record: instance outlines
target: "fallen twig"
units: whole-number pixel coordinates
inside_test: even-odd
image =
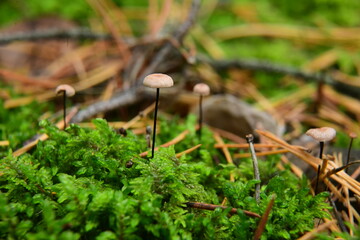
[[[186,202],[187,207],[202,209],[209,210],[216,210],[214,209],[219,208],[226,209],[230,207],[225,206],[210,204],[203,203],[197,202]],[[250,217],[260,218],[261,217],[259,214],[252,212],[244,210],[239,210],[244,212],[244,214]],[[239,209],[233,208],[231,208],[230,213],[231,214],[236,214],[238,210]]]
[[[261,218],[257,228],[254,235],[254,240],[259,240],[265,228],[266,224],[267,221],[271,210],[274,204],[274,203],[276,196],[277,195],[273,194],[269,203],[268,204],[266,209],[265,212]]]
[[[338,81],[332,76],[328,74],[318,73],[312,73],[304,71],[294,67],[275,64],[269,62],[257,60],[244,60],[240,59],[230,60],[214,60],[210,59],[200,56],[197,61],[204,62],[209,64],[214,68],[219,71],[234,68],[246,69],[266,72],[279,73],[306,80],[310,80],[318,82],[322,82],[331,86],[341,92],[354,97],[358,99],[360,95],[360,88],[346,84],[342,82]]]
[[[84,28],[76,28],[74,29],[55,29],[39,30],[28,32],[20,32],[9,34],[0,34],[0,45],[7,44],[16,41],[32,41],[41,40],[58,39],[56,40],[63,39],[67,40],[71,39],[82,40],[86,39],[99,40],[112,40],[113,38],[111,35],[102,33],[95,33],[88,29]]]

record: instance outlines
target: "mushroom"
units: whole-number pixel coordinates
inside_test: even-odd
[[[153,138],[152,145],[152,153],[151,158],[155,157],[154,156],[155,141],[156,133],[156,121],[157,117],[158,103],[160,91],[160,88],[165,88],[172,87],[174,84],[173,79],[168,75],[160,73],[154,73],[149,75],[148,75],[144,78],[143,82],[143,86],[144,85],[151,88],[156,88],[156,102],[154,116]]]
[[[66,128],[66,97],[71,97],[75,95],[75,89],[71,86],[66,84],[62,84],[57,87],[55,91],[57,95],[61,93],[63,94],[63,113],[64,129]]]
[[[305,134],[309,136],[316,140],[320,143],[320,148],[319,157],[322,161],[323,160],[321,168],[319,164],[318,168],[316,180],[315,190],[315,194],[317,194],[318,184],[319,180],[319,176],[323,174],[327,166],[328,159],[327,161],[326,157],[325,159],[322,158],[324,145],[324,142],[329,141],[331,141],[336,135],[336,130],[330,127],[323,127],[321,128],[317,128],[309,129]]]
[[[199,134],[199,139],[201,139],[201,134],[203,118],[202,105],[202,100],[203,96],[206,96],[210,94],[210,89],[208,85],[204,83],[199,83],[195,85],[193,89],[193,92],[199,95],[199,118],[198,122],[199,128],[198,132]]]
[[[316,128],[310,129],[305,134],[311,137],[315,140],[317,140],[320,144],[320,149],[319,158],[322,159],[322,155],[324,146],[324,142],[329,141],[331,141],[336,135],[336,130],[330,127],[324,127],[320,128]]]

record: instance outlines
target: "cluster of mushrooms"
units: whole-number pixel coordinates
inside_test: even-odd
[[[156,138],[156,128],[158,105],[160,92],[160,88],[165,88],[172,87],[174,83],[173,79],[168,75],[160,73],[153,73],[145,77],[143,81],[144,86],[156,89],[156,98],[154,116],[154,121],[152,135],[152,144],[150,144],[150,137],[151,131],[150,127],[147,127],[147,137],[148,147],[152,147],[151,160],[154,156],[155,144]],[[317,192],[319,177],[323,174],[327,166],[328,161],[327,158],[323,158],[324,143],[330,141],[336,137],[336,130],[329,127],[324,127],[320,128],[314,128],[310,129],[305,133],[320,143],[319,157],[322,161],[322,164],[318,166],[315,189],[315,195]],[[210,89],[208,85],[204,83],[199,83],[194,86],[193,91],[195,94],[199,95],[199,107],[198,130],[198,136],[200,140],[203,121],[202,101],[204,96],[210,95]],[[64,129],[66,128],[66,97],[71,97],[75,95],[75,89],[69,85],[64,84],[59,86],[55,89],[56,94],[62,94],[63,100],[63,107]],[[257,165],[256,156],[255,151],[251,147],[252,140],[253,138],[251,134],[246,136],[249,144],[254,164],[254,174],[257,180],[260,180],[260,177]],[[257,186],[256,197],[258,201],[260,188],[261,187]],[[348,155],[348,163],[349,161],[349,153]]]
[[[143,83],[144,86],[152,88],[156,88],[156,99],[154,115],[153,135],[151,147],[152,147],[152,151],[151,158],[153,158],[154,154],[156,135],[156,125],[158,106],[160,92],[160,88],[164,88],[173,87],[174,83],[173,79],[168,75],[160,73],[155,73],[148,75],[144,78]],[[201,132],[203,119],[202,106],[202,100],[203,96],[206,96],[210,94],[210,89],[208,85],[204,83],[199,83],[194,86],[194,93],[198,94],[200,98],[199,103],[199,124],[198,135],[201,140]],[[63,98],[63,112],[64,130],[66,127],[66,97],[71,97],[75,95],[75,90],[72,86],[65,84],[59,86],[55,89],[56,94],[62,94]]]

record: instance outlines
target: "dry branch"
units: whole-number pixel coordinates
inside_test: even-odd
[[[187,207],[202,209],[209,210],[216,210],[214,209],[219,208],[226,209],[230,207],[225,206],[210,204],[203,203],[197,202],[186,202]],[[262,217],[259,214],[244,210],[239,210],[244,212],[244,214],[250,217],[258,218]],[[239,209],[234,208],[231,208],[230,213],[232,214],[236,214],[238,210]]]
[[[232,68],[247,69],[257,71],[269,72],[274,73],[278,73],[291,76],[297,78],[299,78],[310,81],[323,82],[348,95],[359,99],[360,93],[360,88],[358,87],[349,85],[339,81],[329,74],[321,73],[313,73],[304,71],[294,67],[276,64],[264,61],[254,60],[245,60],[241,59],[229,60],[216,60],[208,59],[202,56],[198,57],[198,62],[204,62],[211,65],[215,69],[218,71],[228,70]]]
[[[73,29],[55,29],[39,30],[28,32],[20,32],[8,34],[0,34],[0,45],[7,44],[16,41],[28,41],[47,40],[51,39],[62,40],[60,39],[67,40],[111,40],[113,39],[111,35],[102,33],[97,33],[93,32],[88,29],[84,28],[77,28]],[[129,40],[124,40],[127,41]]]

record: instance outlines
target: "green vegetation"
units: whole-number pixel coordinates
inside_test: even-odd
[[[227,164],[222,153],[214,147],[213,133],[207,128],[203,129],[201,147],[195,151],[179,158],[174,155],[200,143],[195,131],[196,119],[192,114],[183,120],[173,115],[170,119],[160,116],[160,133],[157,137],[157,145],[167,142],[185,130],[189,131],[185,139],[168,148],[160,148],[152,159],[138,157],[140,153],[147,151],[145,137],[128,131],[127,137],[119,135],[102,119],[94,119],[95,129],[82,128],[74,124],[65,131],[60,130],[47,120],[39,122],[42,114],[52,108],[49,104],[34,103],[9,110],[0,102],[0,140],[9,140],[9,147],[0,146],[0,239],[189,239],[251,239],[259,221],[244,214],[243,209],[262,215],[274,193],[276,199],[261,239],[295,239],[315,227],[313,219],[328,217],[326,200],[328,193],[321,193],[314,197],[310,193],[308,179],[295,177],[288,167],[283,171],[278,170],[279,156],[265,157],[259,161],[261,176],[261,200],[257,204],[253,196],[255,183],[251,158],[236,160],[236,166]],[[338,70],[350,76],[359,74],[359,56],[358,43],[348,43],[327,41],[316,43],[263,35],[225,39],[216,36],[216,32],[222,28],[252,24],[286,25],[295,29],[302,27],[312,27],[322,32],[334,27],[358,27],[360,23],[359,13],[360,0],[306,0],[302,1],[270,0],[239,0],[223,1],[212,0],[203,5],[197,24],[205,34],[198,36],[196,26],[185,41],[185,52],[188,40],[203,54],[211,56],[213,51],[221,52],[217,58],[232,59],[257,59],[302,68],[324,54],[334,50],[336,57],[318,71]],[[73,21],[81,26],[93,26],[90,22],[94,19],[101,25],[104,21],[86,1],[33,0],[29,1],[1,0],[0,5],[0,26],[6,26],[15,21],[33,19],[40,16],[56,15]],[[282,75],[255,72],[244,74],[244,83],[251,83],[270,101],[286,98],[304,85],[302,80],[290,81]],[[124,17],[136,37],[148,35],[147,10],[149,0],[112,0],[123,11]],[[230,209],[212,211],[188,208],[185,203],[189,201],[213,204],[221,204],[226,196],[227,206],[239,209],[237,214],[229,215]],[[39,133],[47,133],[50,139],[38,143],[34,149],[18,157],[12,156],[13,152]],[[335,145],[343,147],[348,146],[348,136],[339,131]],[[168,25],[164,29],[164,36],[176,29],[179,24],[169,17]],[[333,239],[336,235],[346,239],[357,239],[345,233],[333,233],[332,236],[318,235],[318,239]],[[356,119],[355,114],[344,107],[338,110],[343,113],[350,112],[350,120]],[[220,76],[232,80],[231,73],[227,72]],[[109,52],[112,59],[118,57],[109,47]],[[327,122],[340,126],[344,125],[331,119]],[[310,95],[305,98],[309,106],[313,100]],[[201,38],[213,41],[214,45],[208,45]],[[20,70],[21,74],[26,75],[27,66]],[[353,147],[359,148],[360,142],[355,140]],[[235,177],[234,183],[229,180],[230,173]],[[209,7],[212,3],[217,3],[213,10]],[[360,236],[359,227],[354,234]],[[159,47],[160,41],[153,45]],[[253,102],[256,98],[246,99]],[[242,75],[237,80],[242,81]]]
[[[49,108],[49,104],[40,104],[35,102],[25,106],[14,109],[9,110],[4,108],[3,104],[0,103],[0,138],[8,140],[10,144],[10,149],[15,150],[21,147],[24,142],[30,139],[36,135],[39,131],[38,120],[41,115]],[[0,157],[6,156],[9,149],[8,147],[0,147]]]
[[[257,182],[251,179],[251,162],[248,158],[237,167],[223,164],[215,165],[208,150],[204,148],[179,159],[175,157],[174,147],[160,148],[153,159],[140,158],[138,154],[146,150],[146,144],[143,136],[136,136],[129,131],[126,137],[119,135],[101,119],[94,119],[95,129],[85,129],[73,124],[65,131],[61,131],[46,121],[42,121],[40,125],[49,136],[49,140],[39,143],[34,151],[17,157],[10,155],[0,160],[0,239],[144,239],[212,239],[216,238],[227,239],[235,238],[250,239],[257,224],[258,220],[245,216],[241,210],[234,216],[228,216],[229,210],[220,210],[210,211],[186,208],[184,203],[190,201],[218,204],[226,197],[232,207],[252,211],[262,215],[271,197],[275,192],[277,198],[263,239],[292,239],[313,228],[313,218],[328,216],[322,209],[329,208],[324,202],[327,194],[320,194],[315,197],[311,196],[305,179],[300,180],[291,174],[289,170],[279,172],[275,168],[276,158],[266,161],[261,161],[260,168],[269,170],[268,175],[276,174],[262,187],[261,201],[258,205],[253,197],[253,186]],[[177,129],[172,129],[171,138],[189,125],[192,132],[183,143],[185,148],[196,139],[194,130],[195,118],[191,117]],[[230,171],[235,173],[236,181],[231,183],[228,179]],[[205,128],[204,134],[211,135],[210,131]],[[132,161],[132,167],[126,164]],[[166,129],[161,130],[166,134]]]

